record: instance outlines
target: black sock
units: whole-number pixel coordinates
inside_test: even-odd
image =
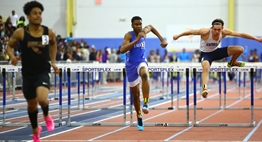
[[[43,113],[45,117],[48,116],[49,110],[49,103],[47,106],[43,107],[42,108]]]
[[[141,117],[138,117],[137,120],[139,126],[143,126],[143,121]]]
[[[137,121],[139,126],[142,126],[143,125],[142,116],[142,115],[141,111],[138,111],[137,114]]]
[[[37,119],[38,111],[39,110],[36,110],[31,112],[30,113],[28,109],[28,113],[32,128],[35,129],[38,127]]]

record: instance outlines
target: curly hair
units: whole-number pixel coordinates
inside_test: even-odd
[[[24,5],[23,10],[26,15],[29,15],[32,9],[37,7],[37,8],[41,9],[42,13],[44,10],[44,8],[42,4],[36,1],[31,1],[29,2],[28,2]]]

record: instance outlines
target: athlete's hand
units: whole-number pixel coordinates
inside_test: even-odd
[[[146,34],[145,33],[145,32],[139,32],[137,38],[137,40],[140,40],[143,36],[144,38]]]
[[[262,42],[262,38],[258,38],[257,40],[258,42]]]
[[[51,64],[52,68],[53,66],[54,72],[55,74],[59,74],[59,70],[55,63]]]
[[[11,64],[15,66],[17,65],[17,57],[15,56],[11,58]]]
[[[177,40],[179,37],[179,35],[174,35],[173,38],[173,40]]]
[[[166,41],[162,41],[160,45],[161,45],[161,47],[165,48],[168,44]]]

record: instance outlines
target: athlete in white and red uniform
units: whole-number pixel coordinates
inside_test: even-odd
[[[229,30],[230,29],[224,29],[224,24],[223,20],[219,19],[216,19],[212,21],[212,27],[210,28],[203,28],[196,30],[192,30],[184,32],[180,34],[172,36],[174,40],[176,40],[180,37],[190,35],[199,35],[201,36],[201,40],[200,45],[201,54],[202,74],[202,95],[205,99],[206,98],[208,94],[207,86],[208,80],[209,69],[213,61],[222,59],[224,58],[232,55],[230,62],[228,62],[227,66],[229,67],[236,66],[241,67],[245,66],[245,62],[238,62],[236,61],[238,57],[242,54],[244,50],[242,46],[235,46],[237,45],[219,48],[217,47],[223,38],[227,36],[236,36],[248,39],[256,40],[257,41],[262,42],[262,38],[258,38],[254,36],[245,33],[241,33]]]

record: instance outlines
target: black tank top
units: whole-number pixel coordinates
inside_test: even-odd
[[[50,67],[51,67],[49,62],[50,58],[49,47],[49,40],[48,27],[44,26],[41,26],[44,28],[44,32],[42,36],[40,37],[34,37],[30,35],[27,25],[24,28],[24,38],[20,45],[21,50],[22,64],[22,73],[23,77],[35,77],[41,74],[50,73]]]

